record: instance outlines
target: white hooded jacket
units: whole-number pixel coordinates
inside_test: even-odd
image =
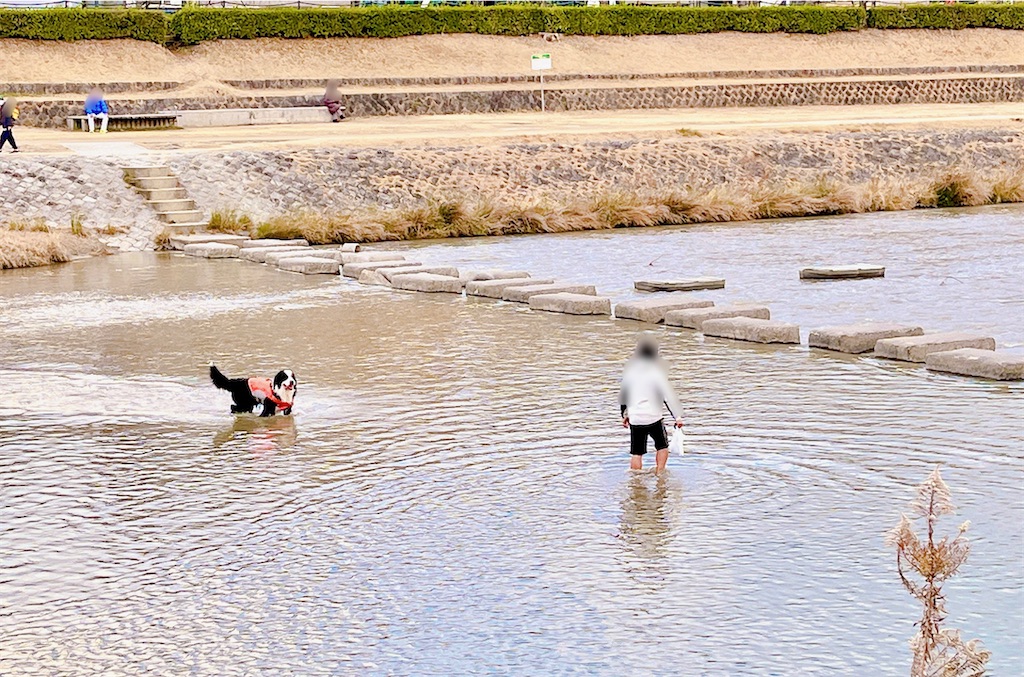
[[[634,357],[627,364],[624,372],[620,389],[620,406],[625,408],[623,415],[628,417],[631,425],[650,425],[663,419],[663,405],[667,406],[673,417],[680,418],[682,409],[674,391],[658,361],[653,359]]]

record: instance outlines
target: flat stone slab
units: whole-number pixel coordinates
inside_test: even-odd
[[[184,245],[183,251],[186,255],[199,257],[212,258],[237,258],[240,249],[237,245],[212,243],[197,243]]]
[[[277,239],[270,238],[264,239],[247,240],[238,245],[243,248],[252,248],[269,247],[290,246],[309,247],[308,242],[304,239]]]
[[[845,279],[868,278],[884,277],[885,271],[885,266],[866,264],[849,264],[851,265],[820,266],[801,269],[799,275],[800,279],[824,280],[831,279]]]
[[[918,326],[889,323],[863,323],[850,325],[827,327],[811,331],[809,337],[809,346],[841,352],[856,354],[867,352],[873,350],[877,342],[882,339],[909,336],[919,336],[923,334],[923,329]]]
[[[669,311],[665,314],[664,323],[671,326],[678,326],[698,330],[702,330],[702,325],[706,320],[745,317],[766,320],[770,320],[770,311],[767,307],[748,304],[736,304],[715,307],[695,308]]]
[[[522,303],[528,303],[530,298],[535,295],[544,294],[570,293],[596,296],[596,288],[592,285],[558,282],[553,283],[507,287],[501,296],[503,300]]]
[[[322,255],[314,250],[307,248],[302,248],[297,251],[293,249],[286,251],[267,252],[264,256],[264,262],[270,265],[278,265],[280,261],[291,258],[295,258],[298,256],[310,258],[315,258],[337,262],[334,258],[328,255]]]
[[[404,275],[416,273],[425,273],[453,277],[458,279],[459,273],[457,268],[450,266],[415,266],[411,267],[381,268],[374,271],[380,274],[387,280],[393,283],[394,278],[400,275]],[[460,292],[462,286],[460,280]]]
[[[800,344],[800,331],[798,325],[784,322],[746,317],[736,317],[704,320],[700,330],[707,336],[711,336],[751,342],[764,343]]]
[[[1024,380],[1024,354],[973,348],[965,348],[950,351],[934,352],[927,355],[925,363],[927,369],[937,371],[997,380]]]
[[[515,279],[530,278],[530,273],[526,271],[504,270],[494,269],[465,271],[460,274],[460,278],[463,282],[463,286],[473,281],[494,280]]]
[[[714,303],[709,300],[689,298],[687,294],[678,293],[652,298],[618,303],[615,307],[615,317],[622,319],[630,319],[643,322],[656,323],[663,323],[666,313],[675,310],[713,307]]]
[[[920,363],[925,362],[929,353],[951,351],[964,348],[971,348],[990,351],[995,350],[996,344],[994,338],[963,332],[946,332],[904,337],[882,339],[876,342],[874,352],[877,357]]]
[[[205,244],[212,243],[231,244],[239,246],[244,242],[249,240],[247,236],[240,235],[209,233],[202,234],[177,235],[169,237],[169,244],[172,249],[183,250],[186,245],[191,244]]]
[[[586,294],[564,293],[538,294],[529,297],[530,309],[578,315],[611,315],[611,302],[609,298]]]
[[[343,264],[356,263],[368,263],[386,261],[402,261],[406,258],[401,254],[383,251],[375,252],[351,252],[341,249],[339,257],[339,262]]]
[[[278,268],[282,270],[307,274],[338,274],[340,264],[335,260],[304,256],[280,259],[276,264]]]
[[[553,283],[554,279],[522,278],[515,278],[511,279],[501,279],[478,281],[471,281],[466,284],[466,292],[468,296],[479,296],[500,299],[505,291],[510,288],[520,286],[547,284]]]
[[[725,287],[725,279],[712,277],[699,277],[693,278],[658,280],[647,280],[635,281],[634,285],[635,289],[646,292],[667,291],[690,291],[706,289],[720,289]]]
[[[266,257],[272,253],[301,252],[310,252],[311,248],[300,246],[279,246],[275,247],[249,248],[241,248],[238,253],[239,258],[249,261],[260,263],[266,262]]]
[[[442,292],[461,294],[462,290],[462,284],[458,277],[446,275],[422,272],[397,275],[391,279],[392,287],[396,289],[424,292],[431,292],[435,293]]]
[[[377,261],[369,262],[359,262],[343,263],[342,270],[342,274],[347,277],[358,279],[363,270],[376,270],[382,268],[411,267],[418,267],[422,265],[421,263],[400,259],[398,260]]]

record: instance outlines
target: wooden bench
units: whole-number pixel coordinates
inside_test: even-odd
[[[108,130],[115,129],[131,130],[136,129],[162,129],[173,128],[177,126],[177,115],[173,113],[156,113],[152,114],[110,114],[108,122]],[[71,131],[88,129],[88,115],[77,115],[66,118],[68,127]],[[97,119],[96,128],[100,124]]]

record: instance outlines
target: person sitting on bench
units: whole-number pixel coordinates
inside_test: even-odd
[[[85,110],[88,120],[89,133],[95,132],[95,121],[98,117],[101,123],[100,133],[107,133],[107,129],[109,118],[109,107],[103,97],[103,92],[98,88],[93,88],[89,93],[85,103]]]

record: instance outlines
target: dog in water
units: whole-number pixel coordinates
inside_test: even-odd
[[[215,366],[210,363],[210,378],[216,387],[231,393],[233,401],[231,413],[250,413],[265,417],[272,416],[278,412],[288,416],[291,412],[297,389],[297,379],[291,370],[281,370],[272,378],[242,378],[232,379],[227,377]]]

